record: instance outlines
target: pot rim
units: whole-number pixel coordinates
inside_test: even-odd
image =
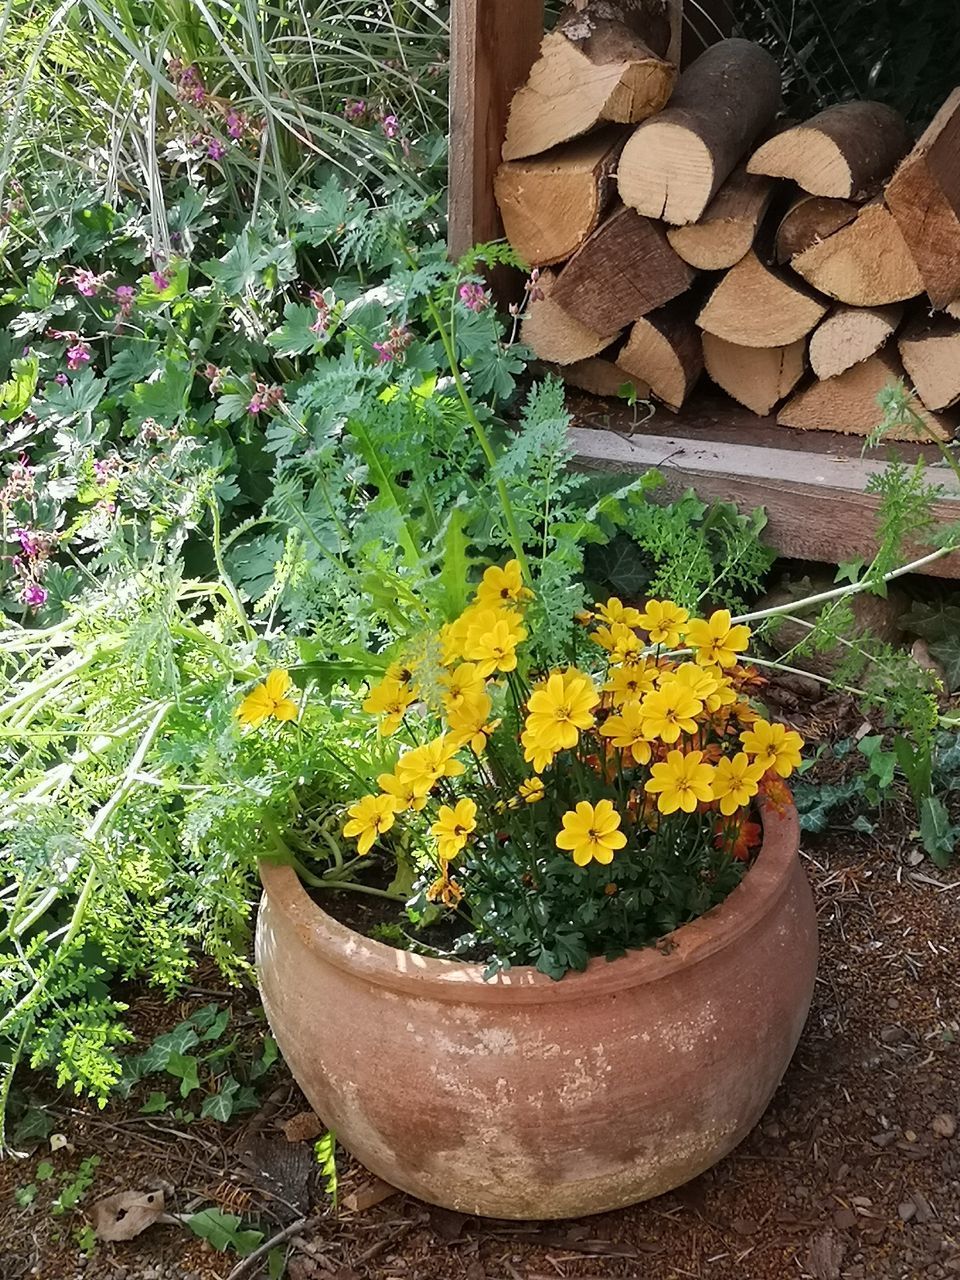
[[[271,909],[281,913],[309,949],[320,952],[327,962],[362,981],[411,996],[474,1004],[532,1004],[584,1000],[668,978],[735,944],[774,909],[791,884],[799,849],[799,821],[794,805],[781,812],[768,803],[762,805],[763,843],[755,861],[741,881],[720,904],[654,943],[609,961],[601,956],[592,958],[583,972],[569,972],[559,982],[529,966],[516,966],[492,979],[484,979],[482,963],[437,959],[394,948],[356,932],[332,917],[312,900],[293,867],[260,861],[259,877]]]

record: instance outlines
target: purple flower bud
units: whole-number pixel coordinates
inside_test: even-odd
[[[459,289],[459,296],[465,307],[476,313],[483,311],[489,305],[489,299],[481,285],[474,283],[463,283]]]
[[[77,290],[82,296],[90,298],[96,296],[99,290],[99,279],[91,271],[84,269],[76,269],[74,273],[74,283]]]
[[[69,379],[66,373],[60,372],[55,375],[54,381],[61,386],[69,385]]]
[[[169,278],[161,271],[157,270],[150,273],[151,280],[157,292],[162,292],[169,288],[170,282]]]
[[[67,368],[74,371],[78,370],[85,364],[90,362],[92,352],[88,344],[82,340],[79,340],[67,349]]]
[[[24,555],[32,559],[38,557],[41,553],[42,549],[40,541],[36,537],[30,530],[23,528],[18,528],[13,531],[13,535],[19,542]]]
[[[218,138],[211,138],[207,144],[207,154],[210,159],[214,161],[218,161],[222,159],[226,153],[226,147]]]
[[[391,140],[395,139],[399,135],[400,129],[398,117],[394,114],[390,114],[383,117],[381,121],[381,126],[386,137]]]
[[[367,105],[365,101],[361,100],[348,100],[344,103],[343,114],[348,121],[355,122],[363,119],[367,113]]]
[[[240,140],[244,135],[246,128],[246,123],[243,114],[235,109],[230,109],[227,114],[226,119],[226,128],[230,137],[235,140]]]
[[[390,363],[394,358],[394,352],[389,343],[373,342],[373,350],[378,354],[378,363],[383,364]]]

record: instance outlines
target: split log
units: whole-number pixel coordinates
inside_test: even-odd
[[[586,326],[611,333],[664,304],[685,291],[693,281],[695,272],[671,249],[661,225],[621,206],[599,226],[559,274],[552,296],[556,303]]]
[[[793,389],[804,373],[806,344],[804,337],[786,346],[761,348],[735,345],[704,331],[702,338],[705,367],[710,378],[733,398],[759,416],[767,416]]]
[[[703,369],[703,356],[701,336],[693,320],[690,307],[685,299],[643,317],[636,321],[618,358],[620,367],[648,384],[653,396],[675,412],[680,409],[696,383]]]
[[[604,122],[634,124],[661,110],[670,97],[676,78],[676,63],[665,56],[672,47],[669,15],[677,0],[650,0],[589,0],[583,7],[566,9],[554,29],[545,36],[527,81],[512,100],[502,155],[508,161],[542,153],[559,144],[581,136]]]
[[[929,319],[921,317],[908,327],[899,339],[899,349],[904,366],[924,406],[930,410],[946,409],[960,401],[960,326],[955,319],[944,317]]]
[[[612,356],[604,354],[577,362],[559,369],[560,375],[567,384],[597,397],[618,398],[625,386],[633,387],[638,400],[646,400],[650,394],[649,384],[620,367]]]
[[[852,306],[873,307],[906,300],[923,292],[924,284],[895,218],[882,200],[863,206],[853,221],[793,258],[791,265],[807,282],[836,300]]]
[[[959,299],[947,305],[945,309],[947,315],[951,316],[952,318],[960,320],[960,299]]]
[[[496,174],[495,191],[507,238],[514,249],[529,266],[543,266],[565,261],[579,248],[596,227],[616,190],[614,171],[628,132],[621,127],[611,126],[587,138],[562,145],[542,155],[503,163]]]
[[[805,191],[816,196],[861,200],[874,196],[910,147],[910,136],[906,123],[897,111],[881,103],[856,101],[832,106],[805,122],[783,131],[763,144],[747,162],[749,173],[793,180]]]
[[[822,320],[828,305],[797,281],[763,264],[752,249],[720,281],[700,313],[697,321],[701,328],[735,345],[751,347],[786,347],[804,337]]]
[[[858,208],[851,201],[807,195],[803,195],[790,207],[780,223],[775,236],[775,249],[777,263],[786,264],[798,255],[848,224],[857,216]]]
[[[679,226],[700,220],[714,196],[759,135],[773,121],[780,104],[780,72],[775,60],[759,46],[743,39],[727,39],[710,47],[684,71],[670,105],[655,118],[642,123],[628,142],[621,157],[618,179],[622,199],[641,213]]]
[[[690,265],[700,270],[722,270],[734,266],[752,246],[760,224],[773,196],[774,186],[772,180],[747,174],[743,166],[739,166],[728,179],[705,211],[700,221],[685,226],[668,228],[667,237],[674,250]]]
[[[529,302],[521,327],[521,339],[540,359],[561,365],[569,365],[596,355],[613,343],[618,335],[617,328],[603,334],[573,318],[557,304],[552,295],[556,282],[556,275],[548,269],[540,273],[537,286],[542,296]]]
[[[777,416],[778,424],[805,430],[827,430],[868,437],[883,420],[877,396],[892,382],[904,377],[904,370],[896,355],[887,350],[879,352],[836,377],[823,381],[816,381],[796,394],[782,407]],[[949,439],[952,433],[950,426],[942,417],[927,411],[917,398],[913,398],[912,407],[920,416],[932,434],[943,440]],[[909,426],[893,429],[885,439],[917,441],[919,437]]]
[[[956,88],[886,187],[886,198],[920,272],[927,292],[934,307],[942,309],[960,298],[960,88]]]
[[[811,367],[818,378],[825,379],[837,376],[849,368],[867,359],[881,349],[898,328],[903,316],[903,308],[896,305],[884,308],[856,308],[841,306],[828,315],[811,336],[809,352]]]

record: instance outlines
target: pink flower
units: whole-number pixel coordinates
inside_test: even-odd
[[[20,600],[27,607],[33,609],[38,609],[44,605],[48,598],[48,593],[43,587],[34,582],[27,582],[24,586],[20,594]]]
[[[13,536],[19,541],[23,554],[29,558],[34,559],[41,555],[43,548],[41,543],[32,531],[24,528],[18,528],[13,530]]]
[[[385,364],[390,362],[395,358],[395,354],[389,343],[373,342],[373,350],[378,354],[378,363]]]
[[[150,273],[151,280],[157,292],[162,292],[169,288],[170,282],[168,277],[161,271],[157,270]]]
[[[367,113],[367,105],[365,101],[361,100],[347,100],[344,104],[343,113],[347,121],[356,122],[363,119]]]
[[[93,297],[97,295],[99,288],[99,278],[92,272],[85,269],[76,269],[74,273],[74,282],[78,292],[85,297]]]
[[[474,283],[463,283],[459,289],[459,296],[464,306],[476,313],[483,311],[489,305],[489,298],[481,285]]]
[[[381,123],[382,130],[387,138],[391,140],[395,139],[399,135],[400,127],[398,117],[394,114],[388,114],[382,118]]]
[[[214,161],[218,161],[222,159],[226,153],[227,148],[218,138],[211,138],[207,144],[207,154],[210,159]]]
[[[90,362],[92,353],[88,344],[82,340],[78,340],[75,344],[68,348],[66,353],[67,357],[67,368],[74,371],[78,370],[85,364]]]
[[[125,317],[129,315],[132,309],[135,295],[135,290],[133,286],[125,285],[121,285],[116,288],[114,292],[114,297],[119,306],[118,317]]]
[[[231,108],[226,115],[226,128],[229,135],[234,140],[241,140],[246,130],[246,122],[243,113]]]
[[[55,375],[54,381],[61,386],[69,385],[69,379],[66,373],[60,372]]]
[[[403,353],[413,340],[413,334],[404,326],[393,326],[386,342],[374,342],[372,346],[378,357],[378,363],[386,364],[396,360],[402,360]]]
[[[256,381],[254,393],[247,407],[247,412],[254,416],[264,411],[269,411],[276,407],[284,398],[284,392],[282,387],[278,385],[269,385]]]

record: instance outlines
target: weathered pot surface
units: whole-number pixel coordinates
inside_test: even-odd
[[[790,1061],[808,1011],[816,971],[817,935],[813,900],[798,857],[799,825],[793,809],[782,815],[766,810],[763,848],[745,878],[722,904],[657,945],[554,981],[529,968],[517,968],[492,983],[482,980],[482,966],[441,961],[399,951],[359,935],[326,914],[309,898],[292,868],[262,865],[264,893],[257,929],[257,959],[264,1006],[279,1047],[310,1103],[347,1149],[381,1178],[429,1202],[467,1213],[510,1218],[554,1218],[603,1212],[660,1194],[696,1176],[732,1150],[760,1118]]]

